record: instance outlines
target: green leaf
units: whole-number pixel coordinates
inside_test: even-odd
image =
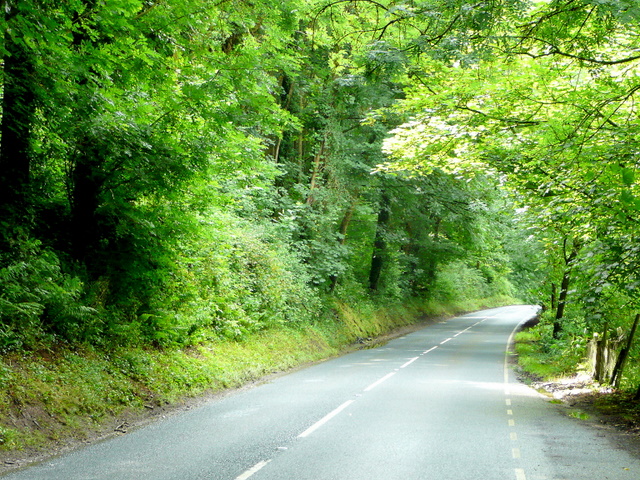
[[[635,183],[635,169],[631,168],[623,168],[621,174],[622,180],[624,184],[629,186]]]
[[[631,191],[627,189],[624,189],[620,195],[620,199],[623,204],[628,205],[635,205],[635,198]]]

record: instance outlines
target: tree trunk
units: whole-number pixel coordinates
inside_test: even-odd
[[[557,308],[553,326],[553,337],[558,338],[562,330],[561,320],[563,317],[566,304],[566,299],[570,281],[570,277],[571,273],[570,268],[566,268],[564,272],[559,294]]]
[[[321,174],[324,169],[324,163],[326,142],[327,138],[325,134],[318,151],[314,157],[313,168],[310,181],[309,194],[306,201],[307,205],[311,205],[315,202],[314,195],[314,191],[317,187],[318,178]]]
[[[567,240],[566,236],[563,243],[563,250],[565,266],[558,299],[558,303],[553,328],[553,337],[558,339],[562,330],[562,325],[561,321],[564,315],[565,308],[571,276],[572,265],[575,260],[581,247],[581,243],[577,240],[575,238],[572,243],[571,252],[567,255]]]
[[[386,230],[390,217],[390,200],[387,194],[383,192],[381,199],[380,209],[378,214],[376,234],[374,242],[374,247],[373,251],[369,279],[369,286],[371,291],[377,291],[383,266],[383,258],[386,245],[385,236]]]
[[[36,106],[36,97],[34,91],[34,75],[33,66],[29,53],[25,51],[24,47],[13,42],[10,37],[5,36],[5,47],[8,54],[4,58],[4,79],[2,103],[2,119],[0,125],[0,217],[12,227],[23,224],[28,205],[28,189],[30,181],[30,156],[31,132]]]
[[[602,338],[597,341],[596,348],[596,354],[595,371],[594,378],[599,382],[603,382],[606,370],[606,356],[607,352],[608,332],[608,322],[606,322],[604,326]]]
[[[557,287],[556,283],[551,283],[551,310],[553,311],[557,311]]]
[[[620,383],[621,379],[629,352],[630,352],[638,324],[640,321],[640,314],[637,314],[635,318],[631,328],[626,346],[622,349],[619,356],[617,361],[613,372],[611,378],[611,383],[615,388],[619,388]]]
[[[348,208],[344,215],[339,228],[340,238],[339,245],[344,245],[346,241],[346,234],[350,223],[352,218],[353,212],[355,208],[356,202],[354,201]],[[338,277],[336,273],[330,276],[330,291],[333,293],[337,285],[337,281]]]
[[[100,228],[100,223],[97,212],[100,205],[100,194],[103,187],[104,177],[100,169],[100,162],[98,153],[88,148],[80,153],[76,159],[71,178],[71,222],[70,237],[72,247],[71,256],[77,260],[85,263],[92,276],[99,276],[100,272],[96,272],[97,257],[101,237]]]

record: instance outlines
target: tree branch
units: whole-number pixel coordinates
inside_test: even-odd
[[[613,60],[609,60],[587,57],[570,53],[562,50],[556,45],[544,39],[536,37],[514,37],[520,40],[520,44],[524,43],[524,41],[529,40],[543,44],[551,48],[548,52],[538,54],[527,51],[516,51],[515,54],[520,55],[525,55],[535,59],[555,55],[557,55],[588,63],[611,66],[632,62],[640,59],[640,54]]]
[[[533,126],[540,125],[540,121],[528,120],[522,120],[515,118],[511,117],[511,118],[493,116],[479,110],[470,107],[466,105],[457,105],[456,108],[478,114],[490,119],[505,123],[515,124],[522,126]]]

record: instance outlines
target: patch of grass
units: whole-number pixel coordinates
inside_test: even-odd
[[[530,351],[525,353],[523,357],[519,358],[519,365],[524,371],[536,378],[545,379],[549,379],[556,378],[564,372],[554,364],[549,363],[545,356],[535,355],[535,352]]]
[[[536,332],[529,330],[524,330],[517,333],[514,338],[517,343],[522,345],[525,344],[531,344],[540,340],[540,334]]]
[[[543,335],[540,329],[534,327],[520,332],[515,335],[515,351],[518,356],[518,365],[528,377],[541,380],[554,380],[575,373],[582,356],[582,352],[568,348],[563,348],[559,345],[551,344]]]
[[[173,403],[182,398],[238,386],[272,372],[281,371],[298,364],[329,356],[337,352],[318,340],[315,332],[275,331],[259,335],[245,342],[224,341],[206,344],[186,350],[161,350],[142,348],[97,353],[88,350],[76,351],[60,348],[53,354],[40,352],[21,357],[14,356],[11,360],[16,375],[0,387],[0,450],[11,451],[45,446],[54,442],[86,438],[94,432],[111,432],[119,417]]]
[[[588,420],[591,418],[590,415],[582,411],[578,410],[574,410],[570,412],[569,411],[569,416],[581,420]]]
[[[0,427],[0,448],[14,448],[18,442],[19,433],[17,430],[1,426]]]

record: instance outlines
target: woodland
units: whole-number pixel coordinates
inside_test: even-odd
[[[640,304],[640,120],[637,101],[640,90],[640,1],[626,0],[2,0],[0,162],[0,355],[15,355],[60,345],[108,350],[116,347],[185,348],[222,338],[237,341],[277,328],[299,329],[336,314],[337,305],[372,309],[415,302],[445,303],[466,298],[503,299],[543,305],[540,344],[559,358],[580,359],[596,335],[596,378],[631,391],[640,383],[640,349],[633,340]],[[611,340],[622,353],[613,369],[603,367]]]

